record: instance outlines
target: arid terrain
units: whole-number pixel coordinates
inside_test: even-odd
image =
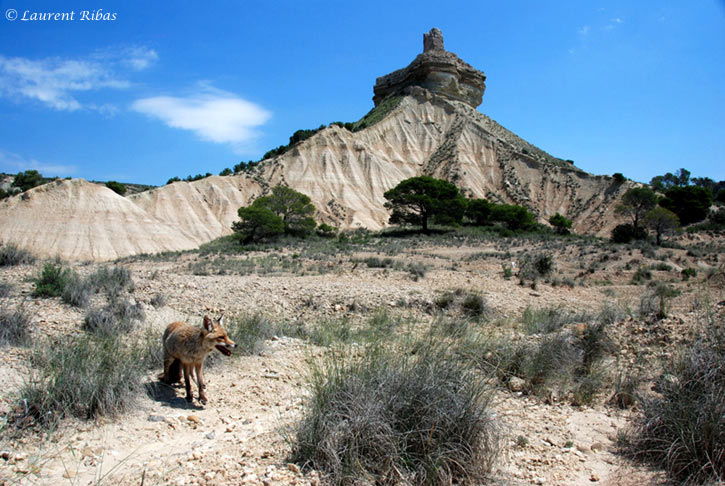
[[[386,237],[360,233],[343,241],[315,239],[238,252],[228,241],[193,251],[133,257],[110,263],[65,263],[82,277],[105,267],[127,267],[134,282],[129,298],[143,310],[143,317],[129,336],[151,336],[161,350],[160,335],[166,324],[181,319],[199,325],[204,315],[225,315],[228,321],[262,318],[277,330],[248,353],[214,357],[206,369],[209,401],[205,406],[185,402],[182,388],[167,387],[156,380],[162,366],[148,370],[134,406],[118,415],[87,420],[68,416],[50,427],[37,425],[18,430],[17,417],[23,413],[21,387],[33,377],[29,356],[37,342],[51,346],[81,332],[87,309],[99,304],[95,295],[87,308],[72,307],[58,298],[33,297],[34,282],[46,261],[2,267],[2,281],[8,291],[0,300],[3,309],[23,309],[30,317],[32,331],[29,345],[0,347],[0,484],[163,484],[186,485],[219,484],[319,484],[325,480],[319,472],[289,462],[293,427],[300,417],[309,394],[307,382],[311,362],[325,358],[331,346],[362,346],[363,334],[335,332],[338,328],[362,329],[376,319],[389,324],[392,336],[406,334],[421,335],[444,323],[460,322],[470,331],[515,343],[541,340],[544,333],[526,327],[524,315],[543,308],[566,318],[560,331],[572,333],[605,310],[611,314],[605,331],[613,343],[601,365],[608,377],[588,405],[576,405],[564,388],[532,389],[513,379],[491,379],[491,411],[502,432],[502,449],[491,478],[492,484],[610,485],[665,484],[665,473],[644,467],[617,453],[616,438],[639,408],[618,408],[613,398],[618,377],[628,372],[642,376],[641,390],[647,391],[658,377],[659,360],[675,353],[679,343],[692,341],[711,320],[723,321],[723,238],[681,236],[671,248],[619,245],[596,239],[547,237],[501,237],[463,232],[453,235]],[[648,294],[648,281],[669,282],[680,294],[668,299],[665,319],[649,315]],[[534,254],[552,256],[552,271],[531,281],[517,277],[525,258]],[[458,296],[481,296],[479,309],[456,304]],[[683,281],[682,269],[693,268],[697,274]]]

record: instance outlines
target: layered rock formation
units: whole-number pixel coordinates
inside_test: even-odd
[[[485,75],[460,59],[454,54],[444,50],[443,35],[439,29],[433,28],[430,32],[424,35],[424,52],[416,57],[408,67],[378,78],[374,87],[374,95],[373,100],[376,106],[388,96],[406,93],[408,88],[412,86],[422,87],[433,93],[466,103],[475,108],[481,104],[485,88]]]
[[[591,175],[533,146],[474,109],[475,100],[462,100],[448,91],[432,90],[422,85],[402,83],[390,94],[405,94],[397,103],[382,103],[374,110],[390,110],[375,114],[381,121],[356,133],[333,124],[278,157],[264,161],[251,172],[222,177],[216,176],[189,183],[178,182],[124,198],[107,188],[80,180],[57,181],[0,202],[0,240],[25,247],[40,255],[77,259],[107,260],[134,254],[189,249],[231,232],[231,223],[237,219],[237,209],[280,183],[309,195],[318,211],[317,219],[345,229],[361,227],[377,230],[386,226],[389,214],[384,207],[384,192],[408,177],[428,175],[453,181],[468,196],[528,206],[542,223],[558,212],[573,220],[575,232],[607,235],[616,223],[612,209],[631,183],[617,184],[611,177]],[[443,49],[442,39],[434,31],[424,40],[428,50],[422,55],[449,55]],[[478,85],[483,93],[483,74]]]

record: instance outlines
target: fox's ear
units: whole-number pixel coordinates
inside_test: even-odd
[[[212,321],[208,316],[204,316],[203,326],[205,330],[210,331],[214,330],[213,329],[213,325]]]
[[[218,324],[221,326],[223,326],[224,315],[222,314],[218,320]]]

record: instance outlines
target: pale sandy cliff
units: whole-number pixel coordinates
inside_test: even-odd
[[[427,174],[456,183],[467,196],[523,205],[534,211],[541,222],[558,212],[573,220],[575,232],[605,235],[616,225],[612,208],[630,183],[618,184],[610,177],[591,175],[532,146],[475,109],[481,97],[464,95],[472,92],[471,84],[478,78],[482,95],[484,75],[474,76],[468,66],[451,53],[437,49],[431,55],[421,55],[408,68],[378,79],[378,84],[397,103],[377,104],[383,119],[370,127],[356,132],[332,124],[275,159],[267,159],[248,173],[211,177],[193,182],[178,182],[123,198],[103,186],[80,180],[55,181],[0,202],[0,241],[18,244],[40,255],[79,260],[107,260],[135,254],[190,249],[229,233],[238,210],[275,185],[284,184],[308,195],[318,210],[317,219],[344,229],[362,227],[377,230],[386,226],[389,213],[384,207],[384,192],[406,178]]]

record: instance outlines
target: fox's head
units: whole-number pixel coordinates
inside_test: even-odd
[[[206,333],[203,339],[208,343],[213,344],[216,349],[226,356],[230,356],[232,353],[231,349],[236,348],[237,344],[231,340],[223,326],[223,322],[224,316],[222,316],[215,322],[207,316],[204,316],[203,328]]]

